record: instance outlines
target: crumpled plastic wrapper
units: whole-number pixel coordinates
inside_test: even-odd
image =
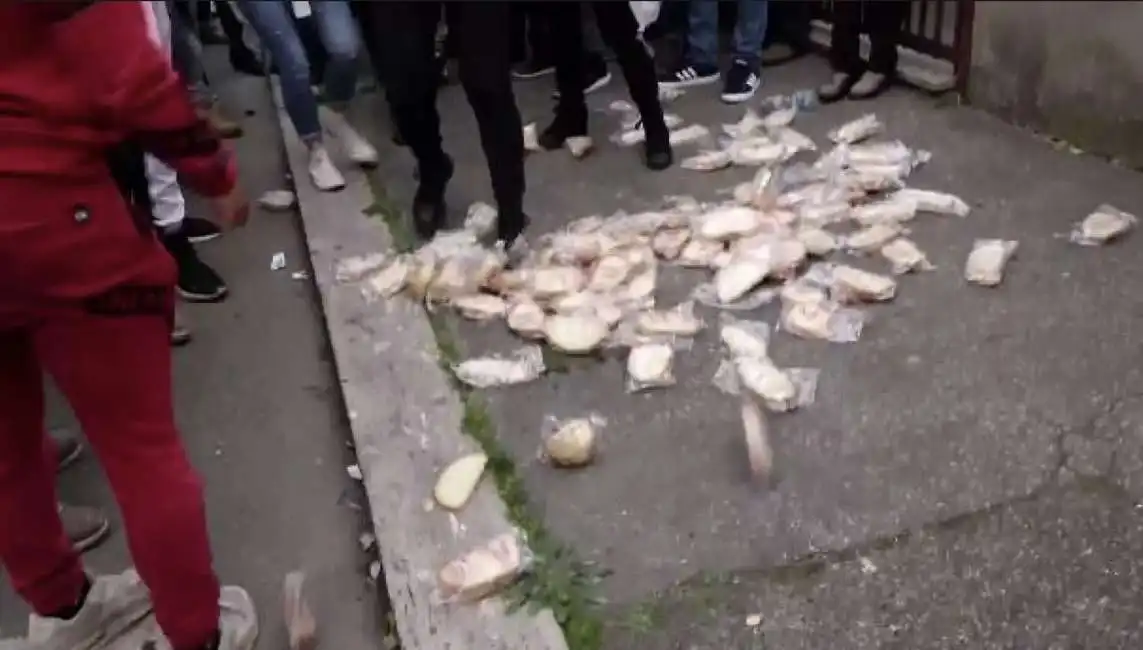
[[[673,370],[674,354],[674,348],[668,343],[646,343],[631,348],[627,361],[627,392],[637,392],[654,388],[674,385],[676,381]]]
[[[392,297],[404,289],[413,270],[413,265],[407,256],[401,255],[389,261],[389,263],[378,271],[366,277],[362,287],[362,291],[367,299],[382,298],[387,299]]]
[[[652,249],[658,257],[666,261],[674,261],[678,259],[684,247],[691,238],[691,231],[686,228],[671,228],[661,230],[656,233],[652,241]]]
[[[759,166],[770,166],[787,160],[795,153],[784,144],[764,139],[748,141],[733,142],[728,149],[731,161],[734,165],[754,167]]]
[[[473,233],[477,238],[481,238],[493,232],[496,227],[498,213],[496,208],[484,202],[475,202],[469,206],[467,211],[463,226],[464,230]]]
[[[490,280],[502,270],[507,260],[503,254],[478,247],[473,247],[445,259],[428,285],[425,297],[428,302],[445,302],[455,297],[472,294],[489,285]]]
[[[1108,243],[1122,237],[1134,228],[1138,219],[1133,215],[1118,209],[1108,204],[1102,204],[1073,229],[1070,235],[1070,240],[1075,243],[1088,246],[1096,246]]]
[[[895,199],[909,201],[916,205],[917,211],[951,216],[966,217],[971,211],[970,206],[960,198],[950,193],[910,188],[903,188],[893,195]]]
[[[546,416],[542,429],[542,446],[540,452],[541,460],[556,467],[571,468],[582,467],[591,463],[597,455],[599,434],[606,424],[606,420],[598,414],[593,413],[587,416],[560,420],[552,416]]]
[[[928,271],[934,268],[923,251],[913,242],[907,238],[901,237],[890,242],[881,248],[881,255],[890,263],[892,272],[899,275],[905,274],[916,271]]]
[[[507,357],[499,356],[478,357],[464,361],[453,366],[453,371],[458,380],[469,386],[477,388],[485,388],[524,383],[538,379],[545,371],[542,350],[536,346],[527,346],[517,350]]]
[[[336,264],[335,276],[338,283],[350,283],[358,281],[370,274],[384,267],[390,261],[391,255],[384,253],[373,253],[365,255],[349,257],[341,260]]]
[[[828,133],[829,139],[836,143],[854,144],[867,139],[882,132],[885,128],[875,114],[868,114],[844,124]]]
[[[702,125],[694,124],[670,131],[669,140],[672,146],[676,146],[689,143],[710,140],[711,136],[709,129]]]
[[[696,218],[696,231],[699,236],[708,240],[721,241],[729,241],[752,234],[763,227],[763,216],[756,210],[749,207],[732,205],[719,207]]]
[[[768,130],[772,131],[787,127],[792,124],[797,114],[797,105],[790,105],[782,108],[777,108],[769,112],[763,119],[763,126]]]
[[[523,127],[523,136],[524,150],[530,152],[542,152],[543,150],[538,141],[538,126],[534,123],[529,123]]]
[[[566,139],[564,144],[573,157],[579,159],[584,157],[593,150],[594,144],[592,138],[588,136],[571,136]]]
[[[852,215],[852,209],[848,200],[840,199],[822,203],[803,203],[796,206],[797,213],[803,225],[809,227],[820,227],[845,221]]]
[[[838,265],[833,268],[831,280],[829,287],[831,297],[840,303],[884,302],[891,300],[895,297],[897,282],[892,278],[844,265]]]
[[[718,302],[722,304],[733,303],[744,296],[761,283],[772,271],[774,262],[771,247],[761,247],[734,255],[730,262],[716,272],[714,282]]]
[[[811,138],[796,130],[791,128],[780,128],[773,132],[774,139],[780,144],[784,145],[793,155],[804,151],[814,151],[818,148]]]
[[[858,340],[864,325],[864,314],[854,309],[842,307],[832,301],[821,299],[803,299],[784,303],[780,318],[781,329],[800,338],[815,340],[823,340],[835,343],[852,343]]]
[[[717,256],[725,250],[724,245],[720,242],[713,241],[699,237],[692,237],[682,248],[676,260],[677,265],[692,268],[709,268]]]
[[[527,547],[523,534],[517,530],[496,537],[443,566],[437,574],[437,597],[444,602],[474,603],[494,594],[510,585],[531,567],[534,558]]]
[[[712,150],[710,151],[703,151],[695,155],[683,159],[680,163],[680,167],[687,170],[707,172],[720,170],[728,167],[732,164],[731,154],[725,150]]]
[[[996,287],[1002,282],[1007,264],[1018,248],[1018,242],[1013,240],[989,239],[979,239],[974,242],[973,248],[967,259],[964,272],[965,279],[970,283],[987,287]]]
[[[761,131],[763,127],[763,121],[756,112],[751,108],[747,108],[742,118],[736,124],[723,124],[722,131],[729,137],[735,139],[743,139],[754,135]]]
[[[269,190],[261,195],[257,203],[263,208],[270,211],[276,211],[281,212],[290,210],[296,203],[296,197],[293,192],[286,190]]]

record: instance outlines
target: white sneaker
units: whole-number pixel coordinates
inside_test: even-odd
[[[320,144],[312,147],[309,153],[308,170],[314,186],[321,191],[336,191],[344,188],[346,183],[344,178],[333,163],[326,148]]]
[[[349,122],[344,115],[328,107],[323,106],[318,109],[325,132],[340,141],[349,159],[359,166],[368,167],[377,165],[379,160],[378,152]]]
[[[98,577],[94,580],[86,601],[76,616],[68,621],[30,615],[28,629],[28,646],[35,650],[94,650],[108,646],[137,628],[153,612],[149,593],[135,570],[128,570],[121,574]]]
[[[258,636],[258,625],[256,613],[252,600],[246,591],[238,587],[226,586],[221,589],[219,598],[220,610],[219,630],[220,634],[218,650],[253,650]],[[104,646],[99,650],[173,650],[170,642],[161,631],[153,615],[140,625],[111,643]]]

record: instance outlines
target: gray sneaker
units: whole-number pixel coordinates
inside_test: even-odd
[[[239,587],[227,586],[220,589],[220,618],[219,627],[220,633],[218,650],[253,650],[258,636],[258,625],[256,613],[252,600],[246,591]],[[143,624],[130,631],[123,637],[117,638],[114,645],[107,650],[172,650],[170,643],[162,633],[153,616],[149,616]]]
[[[68,621],[31,615],[29,620],[27,641],[32,650],[93,650],[106,647],[135,628],[151,614],[152,608],[149,594],[135,570],[129,570],[121,574],[96,577],[85,602],[76,616]]]
[[[96,546],[106,538],[110,531],[110,521],[99,509],[89,507],[60,504],[58,506],[58,512],[67,536],[72,543],[75,550],[82,553]]]

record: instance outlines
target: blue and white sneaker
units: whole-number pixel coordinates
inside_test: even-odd
[[[695,65],[684,65],[661,76],[658,83],[661,88],[678,89],[715,83],[721,77],[717,66]]]
[[[761,78],[756,67],[750,65],[742,60],[735,60],[727,73],[723,91],[721,97],[724,102],[732,104],[744,102],[752,98],[761,84]]]

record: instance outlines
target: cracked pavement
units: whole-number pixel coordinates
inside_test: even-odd
[[[1137,173],[1062,149],[986,114],[899,88],[874,103],[843,103],[800,116],[794,125],[823,145],[827,129],[872,110],[887,124],[887,136],[933,152],[933,160],[911,177],[911,186],[955,192],[974,207],[968,219],[921,216],[911,234],[938,269],[902,279],[895,302],[874,308],[860,341],[851,345],[814,344],[778,334],[771,349],[780,365],[821,368],[816,403],[799,412],[772,418],[778,483],[767,491],[747,481],[736,403],[710,386],[720,347],[709,329],[675,361],[679,384],[672,388],[634,396],[623,393],[623,364],[615,359],[578,362],[535,383],[487,392],[502,443],[514,453],[538,511],[556,536],[613,573],[603,586],[615,616],[608,647],[632,647],[630,618],[647,608],[663,610],[667,637],[639,636],[638,648],[756,648],[763,638],[778,641],[765,647],[1125,647],[1140,633],[1138,619],[1123,612],[1138,581],[1134,550],[1143,542],[1135,500],[1143,499],[1143,393],[1139,393],[1143,296],[1131,279],[1138,264],[1139,233],[1106,248],[1076,247],[1060,236],[1102,202],[1143,214],[1143,186]],[[655,208],[666,195],[688,194],[711,201],[750,175],[750,170],[647,172],[635,151],[606,142],[620,121],[603,107],[626,94],[618,75],[610,87],[590,99],[597,151],[583,162],[557,151],[528,157],[528,206],[537,236],[580,216]],[[440,96],[444,141],[459,165],[449,193],[455,224],[469,203],[491,197],[475,125],[460,88],[451,87]],[[608,419],[600,462],[579,472],[558,472],[534,461],[543,416],[579,416],[593,410]],[[1003,284],[994,290],[966,285],[960,274],[976,238],[1016,239],[1021,243]],[[721,105],[714,87],[694,89],[667,108],[689,122],[716,125],[738,120],[743,108]],[[821,60],[810,58],[767,71],[761,96],[814,86],[829,74]],[[410,155],[386,148],[380,172],[391,196],[406,203],[415,188]],[[508,351],[519,345],[502,327],[463,325],[462,341],[469,356]],[[516,84],[524,122],[550,119],[551,78]],[[672,268],[660,278],[659,303],[673,306],[706,276]],[[792,587],[774,576],[809,557],[836,558]],[[359,114],[381,142],[389,142],[379,96]],[[888,569],[866,574],[845,552],[880,547],[869,561]],[[715,594],[706,609],[676,605],[689,591]],[[745,636],[742,615],[759,612],[764,622]],[[880,260],[845,259],[858,266],[885,271]],[[750,315],[775,322],[772,306]]]

